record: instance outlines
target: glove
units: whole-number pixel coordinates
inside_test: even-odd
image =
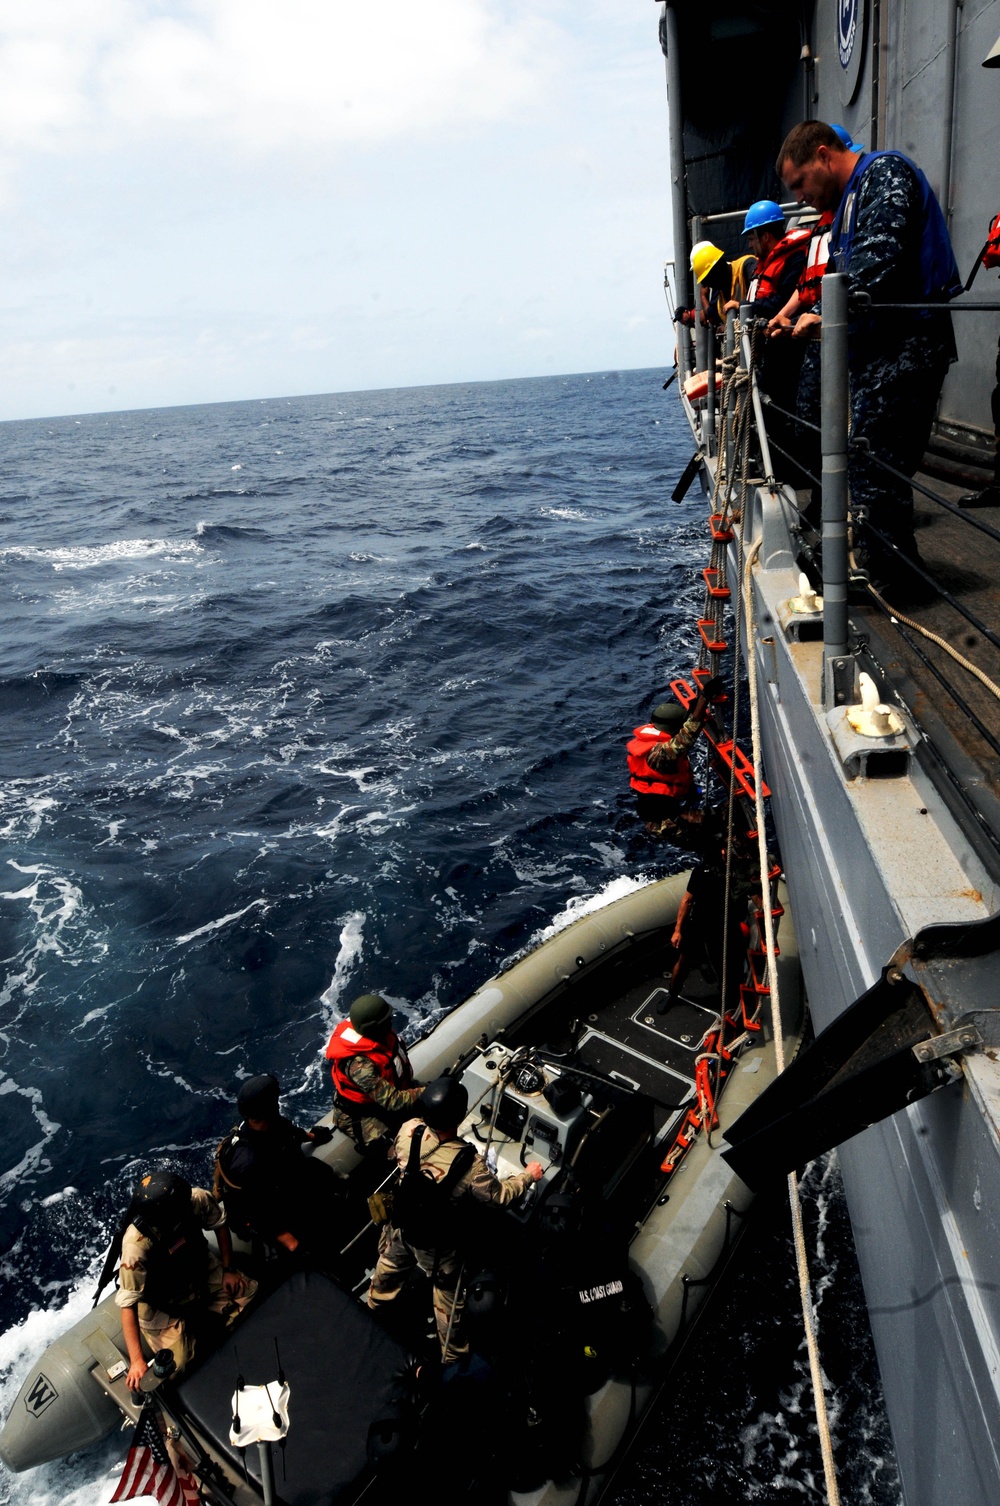
[[[725,686],[723,678],[719,675],[708,680],[701,686],[700,691],[707,701],[713,700],[724,692]]]
[[[312,1143],[317,1146],[329,1144],[332,1140],[334,1132],[330,1126],[316,1124],[311,1130]]]

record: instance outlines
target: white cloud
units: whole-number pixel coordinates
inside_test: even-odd
[[[28,7],[23,0],[3,0],[0,4],[0,139],[7,154],[26,148],[71,152],[195,130],[200,143],[235,144],[259,152],[303,145],[313,151],[345,143],[376,142],[401,133],[428,133],[502,118],[543,96],[551,59],[560,51],[555,23],[531,5],[498,4],[493,0],[430,0],[393,6],[342,0],[195,0],[188,4],[156,5],[137,0],[46,0]]]
[[[353,0],[0,0],[0,333],[0,417],[652,364],[671,337],[660,286],[666,244],[665,103],[654,6],[623,6],[620,0],[419,0],[392,6]]]

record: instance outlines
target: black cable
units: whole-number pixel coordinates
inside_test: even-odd
[[[814,474],[802,465],[798,458],[779,445],[769,434],[767,440],[769,449],[776,451],[794,464],[798,470],[810,480],[816,488],[821,488],[822,483]],[[795,510],[801,517],[805,517],[796,506]]]
[[[856,441],[849,444],[849,449],[868,458],[878,467],[900,480],[906,482],[923,495],[954,514],[963,522],[977,529],[1000,543],[1000,532],[961,509],[933,490],[900,471],[889,462],[868,450],[864,445]]]
[[[765,406],[772,408],[778,413],[797,424],[810,429],[817,433],[821,433],[820,426],[796,414],[791,413],[778,405],[769,395],[758,389],[761,399]]]
[[[916,302],[896,303],[872,302],[869,295],[862,295],[867,301],[862,302],[857,293],[849,296],[849,305],[851,314],[861,312],[866,314],[886,310],[934,311],[942,313],[963,312],[1000,312],[1000,303],[989,302],[975,303],[940,302]]]
[[[936,593],[995,646],[1000,649],[1000,637],[990,629],[973,613],[956,600],[939,582],[890,538],[872,525],[870,520],[866,518],[863,525],[865,530],[877,538],[899,556],[912,571],[933,587]]]

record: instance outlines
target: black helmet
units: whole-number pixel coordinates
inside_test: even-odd
[[[280,1087],[278,1080],[273,1074],[266,1073],[254,1076],[244,1081],[238,1092],[236,1102],[242,1117],[250,1119],[269,1119],[277,1116]]]
[[[425,1088],[417,1106],[419,1115],[429,1127],[436,1129],[447,1129],[456,1127],[466,1116],[468,1109],[468,1093],[460,1079],[446,1076],[433,1081]]]
[[[679,730],[687,718],[687,713],[679,703],[672,701],[666,701],[659,704],[654,708],[651,718],[652,723],[660,729],[673,733]]]
[[[385,1029],[392,1023],[392,1010],[387,1001],[378,994],[368,993],[357,997],[351,1005],[349,1015],[351,1024],[356,1031],[370,1037]]]
[[[158,1229],[175,1228],[184,1218],[191,1206],[191,1185],[178,1173],[159,1171],[142,1177],[135,1190],[129,1211],[133,1216]]]

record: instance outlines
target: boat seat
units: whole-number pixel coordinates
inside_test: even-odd
[[[372,1422],[395,1414],[407,1355],[365,1309],[327,1277],[317,1272],[299,1271],[248,1312],[225,1343],[176,1388],[184,1409],[197,1428],[212,1439],[235,1473],[242,1476],[244,1460],[228,1440],[237,1374],[249,1385],[269,1384],[277,1380],[276,1338],[290,1394],[290,1425],[285,1448],[285,1479],[278,1447],[272,1444],[278,1496],[288,1506],[332,1506],[353,1501],[368,1472],[367,1439]],[[256,1446],[245,1449],[245,1465],[254,1481],[261,1480]]]

